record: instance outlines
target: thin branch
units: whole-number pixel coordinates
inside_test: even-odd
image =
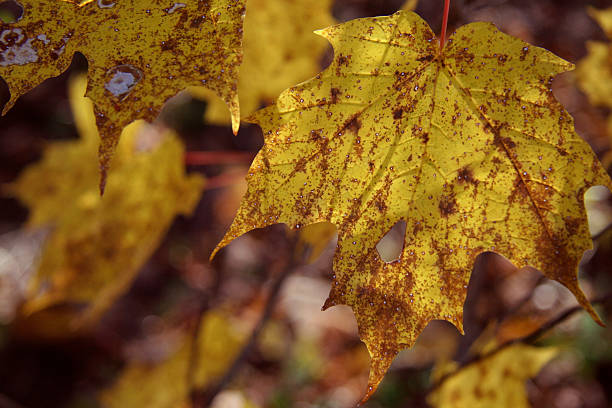
[[[244,179],[244,174],[228,173],[222,173],[222,174],[208,178],[206,179],[205,190],[210,190],[227,187],[242,182]]]
[[[212,285],[208,290],[200,290],[199,297],[198,307],[196,315],[196,319],[192,333],[192,341],[190,351],[190,356],[186,376],[187,389],[191,391],[195,386],[195,374],[199,361],[200,354],[199,351],[199,338],[204,314],[210,309],[214,299],[216,298],[222,283],[222,275],[219,270],[215,267],[214,279]]]
[[[255,158],[255,153],[250,152],[228,151],[190,151],[185,153],[185,164],[190,165],[214,165],[244,163],[249,164]]]
[[[272,285],[263,312],[242,349],[222,378],[215,384],[202,393],[192,392],[193,407],[208,407],[214,399],[234,378],[242,367],[257,342],[262,330],[271,317],[280,295],[282,286],[286,280],[296,268],[300,266],[310,253],[310,248],[305,249],[298,257],[295,253],[297,249],[297,237],[294,237],[291,247],[292,254],[290,264],[286,267],[282,273],[277,276]]]
[[[509,340],[501,344],[494,349],[484,354],[473,356],[461,364],[457,369],[450,373],[443,376],[427,390],[426,395],[436,390],[446,381],[467,367],[489,358],[503,350],[513,345],[520,343],[533,343],[548,331],[560,324],[576,313],[585,310],[581,305],[571,308],[554,318],[545,323],[532,333],[524,336]],[[593,305],[607,302],[612,299],[612,293],[606,295],[596,299],[591,302]]]
[[[524,306],[531,300],[534,294],[535,290],[541,284],[549,279],[544,275],[540,275],[536,281],[525,296],[524,296],[517,302],[505,312],[500,321],[505,321],[514,315]]]

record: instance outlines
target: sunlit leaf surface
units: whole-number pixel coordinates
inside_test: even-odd
[[[474,260],[481,252],[496,251],[520,267],[530,265],[569,288],[583,306],[598,320],[577,282],[577,266],[584,251],[592,246],[582,197],[588,187],[599,184],[612,187],[610,180],[588,145],[574,132],[573,119],[555,99],[550,86],[555,75],[572,69],[572,65],[547,51],[501,33],[490,23],[472,23],[456,30],[440,54],[437,38],[425,22],[416,14],[402,11],[388,17],[359,19],[318,32],[334,45],[335,57],[329,68],[309,81],[282,92],[275,105],[257,112],[252,119],[264,129],[265,144],[248,171],[248,191],[233,223],[218,249],[250,230],[281,222],[296,228],[327,220],[338,228],[338,246],[335,254],[333,286],[324,308],[344,303],[353,307],[362,338],[372,357],[369,394],[373,392],[398,351],[412,344],[431,319],[445,319],[462,330],[463,305]],[[404,245],[399,261],[387,263],[380,259],[375,245],[400,219],[406,222]]]

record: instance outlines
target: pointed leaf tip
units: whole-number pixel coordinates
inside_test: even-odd
[[[471,23],[452,33],[441,55],[432,29],[415,13],[401,12],[391,16],[359,19],[318,31],[334,45],[334,60],[324,72],[283,92],[273,106],[254,114],[264,133],[265,145],[249,170],[248,189],[224,243],[251,230],[278,223],[307,225],[325,220],[337,226],[338,240],[333,266],[333,289],[323,308],[336,304],[349,304],[357,318],[360,336],[373,351],[390,344],[399,349],[412,345],[423,328],[433,319],[445,319],[459,328],[470,275],[476,256],[489,250],[501,254],[518,267],[530,265],[567,286],[576,279],[578,261],[591,244],[583,201],[575,194],[587,185],[610,184],[610,179],[587,143],[576,134],[572,118],[554,97],[551,88],[552,77],[567,70],[568,64],[548,51],[502,33],[491,24]],[[399,260],[388,264],[380,259],[375,245],[400,220],[407,222],[403,249]],[[372,353],[373,362],[370,385],[374,391],[393,357]]]

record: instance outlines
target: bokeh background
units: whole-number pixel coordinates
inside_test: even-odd
[[[48,80],[22,98],[0,123],[0,407],[183,407],[206,402],[264,312],[278,281],[283,284],[257,340],[245,353],[238,368],[212,401],[214,407],[339,408],[354,406],[366,389],[369,359],[364,345],[359,341],[355,320],[348,306],[338,306],[322,313],[320,309],[329,290],[334,242],[327,232],[318,239],[320,255],[304,262],[296,262],[296,234],[279,225],[249,233],[222,250],[212,262],[207,259],[229,225],[246,188],[244,180],[250,160],[264,142],[259,127],[244,123],[235,138],[227,125],[210,123],[212,102],[183,93],[168,103],[156,126],[174,130],[188,152],[214,152],[201,158],[186,155],[186,172],[206,176],[206,186],[190,217],[179,215],[160,236],[150,256],[120,288],[117,296],[84,325],[74,321],[86,306],[83,302],[61,297],[45,306],[31,307],[27,297],[45,247],[57,224],[33,228],[26,225],[31,210],[14,195],[12,187],[27,168],[38,162],[49,147],[80,138],[69,96],[70,82],[87,69],[87,60],[77,53],[68,72]],[[518,270],[498,255],[487,253],[480,256],[474,268],[465,309],[465,337],[447,322],[431,322],[413,349],[401,353],[367,407],[426,407],[433,366],[444,360],[466,361],[485,335],[500,341],[522,337],[577,303],[568,291],[531,269]],[[612,406],[612,329],[598,327],[585,313],[577,313],[549,332],[538,344],[559,346],[560,353],[524,385],[533,407],[600,408]],[[452,0],[448,31],[473,21],[492,21],[501,30],[577,63],[587,56],[588,41],[608,42],[604,31],[588,13],[588,7],[612,8],[612,1],[548,0]],[[592,299],[612,292],[612,199],[606,189],[592,189],[586,196],[595,248],[585,254],[580,271],[581,285]],[[576,129],[610,169],[611,132],[608,124],[609,108],[592,105],[572,72],[557,77],[553,92],[575,119]],[[402,0],[337,0],[331,4],[331,16],[340,22],[360,17],[391,14],[403,6]],[[438,34],[440,30],[443,0],[420,0],[415,9]],[[379,251],[392,258],[401,246],[402,234],[393,229],[379,245]],[[39,174],[39,184],[58,186],[64,182],[57,174]],[[333,58],[329,46],[314,59],[320,70]],[[94,159],[76,166],[72,177],[81,178],[83,166],[97,167]],[[597,306],[605,322],[610,322],[610,302]],[[9,99],[6,85],[0,83],[0,107]],[[0,2],[5,17],[11,13],[12,2]],[[270,97],[259,100],[261,107],[274,100]],[[111,279],[121,279],[121,269]]]

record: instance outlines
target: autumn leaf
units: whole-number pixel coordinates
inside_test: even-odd
[[[249,115],[262,106],[262,102],[272,103],[280,92],[293,84],[310,78],[319,71],[321,58],[329,45],[324,40],[312,35],[313,30],[330,25],[335,22],[331,15],[332,0],[311,1],[307,0],[249,0],[247,14],[245,18],[243,47],[244,59],[240,69],[238,92],[243,115]],[[211,92],[202,88],[191,89],[192,94],[208,102],[205,118],[207,122],[215,124],[230,124],[230,118],[221,100]]]
[[[190,363],[193,340],[193,336],[183,336],[175,352],[162,362],[155,364],[133,363],[127,366],[113,385],[99,395],[103,406],[107,408],[139,407],[160,408],[189,407],[189,390],[187,382],[187,371]],[[238,353],[245,337],[233,327],[226,313],[217,310],[207,313],[202,319],[201,326],[198,337],[197,354],[200,358],[193,376],[194,386],[198,389],[202,389],[216,380],[225,372]]]
[[[141,121],[128,126],[124,132],[111,170],[106,195],[100,198],[95,182],[98,177],[96,162],[97,148],[97,132],[91,102],[85,97],[86,77],[80,77],[71,82],[71,101],[81,139],[76,141],[54,143],[47,148],[41,161],[27,168],[12,187],[12,192],[31,209],[28,225],[32,227],[51,227],[51,232],[46,241],[36,275],[33,280],[23,312],[28,315],[58,303],[74,303],[82,305],[77,315],[72,317],[72,327],[92,322],[122,293],[127,289],[141,267],[155,249],[177,214],[190,214],[199,200],[203,186],[203,179],[198,175],[186,176],[183,163],[184,149],[177,136],[169,131],[161,131]]]
[[[435,408],[526,408],[530,406],[525,388],[525,381],[537,375],[544,365],[557,355],[559,350],[553,347],[535,347],[519,343],[508,347],[471,365],[464,367],[457,371],[458,365],[453,362],[439,363],[434,369],[433,378],[438,379],[445,374],[450,375],[428,398],[428,402]]]
[[[151,120],[155,118],[166,101],[188,86],[203,86],[215,92],[230,108],[234,133],[238,130],[240,116],[236,88],[241,55],[242,24],[245,0],[203,0],[180,3],[138,0],[18,0],[23,9],[23,17],[15,24],[0,23],[0,75],[8,84],[11,96],[3,111],[10,109],[18,98],[48,78],[57,76],[69,66],[75,52],[83,52],[89,63],[87,96],[93,99],[97,125],[101,135],[100,160],[103,177],[100,187],[104,188],[104,176],[123,127],[137,119]]]
[[[531,266],[567,286],[594,318],[598,319],[577,282],[577,266],[585,250],[592,247],[582,196],[590,186],[600,184],[611,188],[612,183],[588,145],[575,132],[572,118],[555,99],[551,87],[554,75],[572,69],[572,65],[547,51],[501,33],[490,23],[471,23],[456,30],[440,53],[434,33],[417,14],[401,11],[391,16],[355,20],[319,31],[334,46],[335,56],[329,68],[309,81],[282,92],[275,105],[258,112],[251,118],[263,128],[265,143],[249,170],[247,191],[237,215],[217,250],[250,230],[281,222],[295,228],[327,220],[337,227],[338,239],[331,292],[323,308],[339,304],[351,305],[357,319],[360,335],[372,357],[368,396],[374,391],[399,349],[412,346],[417,336],[432,319],[446,319],[462,331],[463,305],[474,260],[482,252],[493,251],[505,256],[518,267]],[[399,221],[407,222],[402,256],[395,262],[382,262],[375,245]]]

